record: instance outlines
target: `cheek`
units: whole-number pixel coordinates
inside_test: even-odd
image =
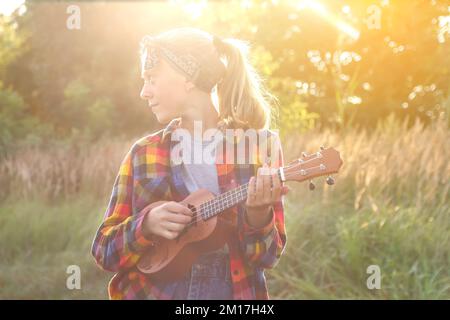
[[[164,103],[165,108],[169,109],[173,112],[180,113],[183,109],[183,105],[186,99],[186,95],[183,87],[179,85],[174,82],[167,82],[161,89],[160,93],[161,93],[160,97],[162,101],[159,102]]]

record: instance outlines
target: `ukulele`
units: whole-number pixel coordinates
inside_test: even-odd
[[[247,183],[216,196],[206,189],[199,189],[185,198],[180,203],[186,205],[193,213],[192,220],[175,239],[170,240],[159,236],[154,236],[156,245],[149,248],[141,257],[137,264],[137,268],[142,272],[147,274],[154,281],[172,281],[181,278],[188,272],[198,256],[204,253],[222,248],[233,230],[230,221],[222,217],[233,207],[247,199]],[[342,165],[342,161],[339,152],[332,148],[321,147],[319,152],[308,155],[303,151],[302,157],[291,162],[286,166],[276,169],[280,181],[303,181],[310,180],[310,190],[315,189],[311,179],[317,177],[337,173]],[[140,213],[143,214],[168,201],[157,201],[144,208]],[[325,181],[330,185],[334,185],[334,179],[329,175]]]

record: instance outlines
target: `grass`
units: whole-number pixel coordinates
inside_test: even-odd
[[[24,202],[14,201],[9,201],[0,206],[0,236],[2,245],[0,249],[0,299],[104,299],[108,297],[106,288],[110,275],[100,270],[95,264],[93,259],[90,255],[90,246],[97,227],[101,220],[104,203],[90,196],[80,196],[74,199],[52,204],[38,199]],[[67,275],[66,270],[69,265],[78,265],[81,270],[81,290],[68,290],[66,286]]]
[[[450,237],[449,206],[444,206],[425,211],[419,210],[413,206],[401,205],[396,208],[390,207],[383,208],[376,214],[369,209],[363,209],[356,213],[350,206],[336,202],[329,205],[314,204],[301,207],[291,203],[287,205],[289,214],[286,218],[288,243],[284,257],[276,267],[268,272],[269,286],[273,297],[291,299],[347,299],[351,298],[364,299],[450,299]],[[369,265],[379,265],[381,272],[381,290],[369,290],[365,284],[369,276],[366,272]]]
[[[450,299],[450,211],[448,198],[450,174],[450,130],[442,123],[425,128],[418,122],[411,129],[391,118],[372,132],[349,129],[345,132],[315,131],[283,139],[286,161],[299,156],[302,151],[311,152],[317,151],[320,145],[333,146],[341,152],[344,164],[333,186],[326,185],[321,177],[315,180],[316,188],[312,193],[305,184],[289,183],[293,190],[286,198],[286,223],[288,238],[286,249],[279,263],[274,269],[266,271],[270,295],[274,299]],[[26,150],[0,163],[1,185],[5,186],[0,211],[0,299],[26,298],[61,299],[107,299],[106,287],[111,275],[98,269],[90,255],[90,246],[105,209],[116,170],[130,142],[114,142],[73,150]],[[81,290],[67,290],[66,285],[66,267],[74,264],[81,267]],[[379,265],[381,273],[381,289],[369,290],[365,284],[369,275],[366,271],[369,265]],[[52,177],[54,185],[44,177]]]

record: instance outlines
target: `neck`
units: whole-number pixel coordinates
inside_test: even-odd
[[[192,134],[194,133],[194,126],[195,122],[200,122],[202,127],[203,132],[204,131],[212,128],[216,128],[218,123],[219,119],[218,115],[213,105],[211,99],[203,101],[198,101],[198,103],[187,108],[186,112],[182,115],[181,120],[181,127],[187,130]]]

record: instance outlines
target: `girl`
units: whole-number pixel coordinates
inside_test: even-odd
[[[282,197],[288,191],[273,170],[268,175],[268,166],[263,159],[272,158],[271,168],[283,166],[283,159],[277,136],[268,129],[270,114],[269,93],[265,91],[257,74],[248,61],[246,43],[235,39],[224,40],[195,28],[178,28],[160,34],[155,37],[145,36],[141,43],[142,76],[144,83],[140,96],[146,101],[159,122],[167,125],[164,129],[136,141],[121,164],[104,219],[98,230],[92,246],[92,253],[101,268],[115,273],[109,285],[110,299],[269,299],[264,270],[275,266],[285,248],[286,238]],[[222,248],[200,255],[184,278],[168,281],[153,281],[150,276],[139,271],[136,265],[143,253],[157,245],[157,238],[175,239],[192,220],[192,211],[178,202],[197,189],[207,189],[216,195],[248,182],[247,200],[234,207],[228,218],[232,227]],[[175,165],[171,155],[182,130],[195,136],[194,127],[199,123],[204,128],[222,133],[232,129],[254,130],[266,133],[268,152],[254,163],[234,161],[222,156],[226,161],[206,161],[192,164],[189,160]],[[188,151],[208,147],[216,153],[219,148],[216,140],[194,139],[183,141]],[[169,201],[144,213],[142,208],[160,199]],[[239,139],[226,139],[224,134],[222,142],[236,147]],[[251,152],[260,153],[259,143]]]

